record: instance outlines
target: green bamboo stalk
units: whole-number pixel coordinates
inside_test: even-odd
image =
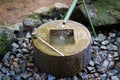
[[[83,0],[83,5],[85,9],[86,13],[90,23],[94,36],[95,37],[97,37],[96,31],[95,30],[91,19],[89,15],[87,7],[85,1]]]
[[[76,5],[78,1],[79,0],[73,0],[73,1],[66,15],[64,19],[64,23],[66,23],[69,19]]]

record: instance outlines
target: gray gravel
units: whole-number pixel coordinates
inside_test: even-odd
[[[120,76],[120,70],[118,70],[120,67],[119,65],[119,67],[115,65],[120,59],[119,58],[118,46],[113,43],[115,42],[110,41],[108,37],[112,38],[111,39],[111,41],[113,37],[118,45],[120,43],[118,40],[119,37],[115,36],[117,35],[117,33],[113,35],[111,34],[108,36],[105,35],[100,33],[97,38],[95,38],[91,47],[91,59],[88,66],[85,69],[84,67],[84,71],[79,73],[76,77],[76,75],[72,77],[68,78],[63,78],[58,80],[79,80],[81,76],[82,80],[91,80],[95,79],[102,80],[119,80]],[[21,38],[16,38],[17,42],[13,42],[12,45],[13,48],[11,52],[6,53],[6,54],[3,58],[3,59],[0,63],[0,78],[3,80],[15,79],[18,80],[24,79],[29,80],[46,80],[44,79],[52,80],[56,79],[56,77],[51,75],[48,75],[44,73],[38,73],[38,71],[33,62],[33,48],[31,44],[31,35],[28,31],[25,36]],[[99,36],[101,38],[103,35],[103,38],[99,40]],[[27,36],[29,33],[29,37]],[[104,48],[105,47],[107,48]]]

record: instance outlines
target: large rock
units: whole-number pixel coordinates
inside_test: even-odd
[[[93,25],[96,26],[106,25],[111,24],[115,24],[120,23],[120,4],[119,6],[120,2],[119,0],[93,0],[96,1],[95,3],[87,4],[88,11],[90,16],[92,19]],[[80,4],[80,8],[83,13],[87,19],[87,15],[84,6],[83,8],[83,4]]]
[[[0,39],[2,37],[3,33],[8,34],[6,35],[8,40],[12,40],[14,37],[14,31],[3,26],[1,27],[0,28]]]

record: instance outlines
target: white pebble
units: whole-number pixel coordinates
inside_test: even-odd
[[[24,48],[25,49],[22,49],[23,52],[28,53],[29,51],[28,50]]]
[[[114,33],[109,33],[109,36],[112,37],[116,37],[116,34]]]
[[[105,68],[107,68],[109,64],[109,61],[106,60],[104,61],[102,66]]]
[[[91,66],[94,66],[94,63],[91,59],[89,63]]]
[[[27,38],[31,38],[31,36],[30,32],[27,32],[26,37]]]
[[[14,42],[13,44],[12,42],[12,46],[15,48],[18,48],[20,46]]]
[[[22,43],[22,46],[26,48],[27,47],[26,43]]]

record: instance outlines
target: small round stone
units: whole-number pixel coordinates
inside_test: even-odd
[[[13,62],[14,67],[19,67],[19,64],[17,62]]]

